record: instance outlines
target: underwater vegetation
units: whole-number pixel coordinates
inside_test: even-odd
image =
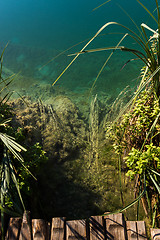
[[[159,124],[160,84],[159,66],[160,56],[160,46],[159,42],[160,36],[160,14],[158,0],[155,0],[155,10],[152,14],[142,3],[141,1],[137,0],[137,1],[147,12],[155,22],[157,30],[152,29],[148,24],[142,23],[140,29],[129,15],[129,17],[137,29],[137,32],[117,22],[108,22],[101,27],[97,32],[84,46],[80,51],[72,55],[76,55],[53,83],[53,87],[57,82],[68,69],[77,59],[81,54],[94,53],[100,51],[106,51],[111,50],[111,52],[101,68],[92,86],[92,90],[104,68],[114,53],[118,50],[132,53],[135,57],[135,59],[128,60],[122,68],[123,69],[130,61],[137,60],[141,60],[144,65],[142,70],[141,79],[137,89],[127,104],[120,111],[117,118],[113,122],[111,126],[114,142],[114,148],[119,157],[119,168],[120,186],[122,186],[121,174],[122,170],[122,164],[126,164],[127,170],[127,175],[136,182],[135,188],[137,195],[136,199],[127,206],[124,206],[124,200],[122,187],[121,188],[121,200],[124,208],[119,211],[124,211],[141,200],[146,216],[150,219],[153,228],[155,225],[159,226],[159,195],[160,191],[159,180],[160,173],[159,172]],[[115,47],[111,47],[91,49],[86,49],[104,29],[111,25],[117,25],[124,29],[126,32]],[[121,45],[123,41],[123,40],[129,37],[135,41],[137,48],[126,47]],[[137,210],[137,219],[138,217],[138,208]],[[108,127],[107,131],[110,131]],[[96,143],[94,139],[95,145],[96,147]]]
[[[0,188],[1,196],[0,206],[1,212],[1,229],[2,239],[4,239],[5,231],[5,217],[4,212],[11,216],[21,216],[25,210],[25,203],[24,199],[30,191],[30,184],[29,177],[31,176],[36,179],[30,171],[32,169],[36,170],[36,165],[34,162],[34,158],[30,147],[29,154],[29,160],[27,164],[27,158],[25,158],[26,162],[25,163],[22,156],[22,152],[27,152],[26,148],[18,143],[18,138],[19,132],[10,124],[14,114],[13,109],[9,106],[8,102],[13,92],[8,89],[9,85],[15,79],[15,74],[5,78],[3,77],[2,70],[4,49],[0,57],[1,70],[0,71],[0,84],[1,86],[0,91],[1,95],[0,100],[0,167],[0,172],[1,190]],[[22,198],[21,190],[26,188],[27,188],[27,191],[25,190]],[[40,147],[39,154],[43,155],[43,152]],[[41,156],[35,160],[40,163]],[[39,146],[37,145],[33,147],[35,147],[35,153]],[[7,93],[2,94],[7,90]],[[31,163],[30,158],[32,158],[32,162]]]
[[[60,61],[53,61],[54,66],[53,71],[50,65],[38,62],[38,54],[30,62],[33,71],[28,72],[27,52],[30,48],[19,50],[16,60],[17,70],[24,69],[18,76],[13,75],[14,65],[9,57],[9,52],[7,58],[12,66],[10,70],[2,67],[4,50],[1,56],[1,70],[0,74],[1,94],[1,151],[1,199],[2,219],[4,218],[3,211],[15,215],[21,214],[25,208],[31,210],[33,217],[50,218],[56,216],[65,216],[69,219],[84,218],[91,215],[102,214],[106,212],[124,212],[130,220],[141,219],[145,217],[149,219],[150,225],[159,227],[159,216],[160,212],[159,201],[160,187],[159,183],[160,171],[160,149],[159,142],[160,120],[160,76],[159,72],[160,50],[160,16],[158,0],[154,0],[156,10],[152,13],[138,0],[137,1],[157,25],[155,29],[151,28],[150,24],[141,24],[140,28],[133,19],[129,16],[136,30],[135,31],[117,22],[107,22],[99,30],[84,46],[81,50],[71,54],[74,58],[70,61],[66,56],[60,55]],[[116,25],[125,31],[123,35],[118,41],[116,46],[91,49],[87,48],[106,28]],[[131,62],[136,64],[140,70],[136,87],[132,88],[135,82],[131,82],[131,88],[127,87],[122,90],[121,84],[116,81],[122,72],[128,78],[132,77],[132,72]],[[110,51],[109,55],[102,57],[104,61],[102,67],[97,58],[91,60],[92,69],[97,65],[100,69],[96,77],[96,72],[89,74],[90,67],[86,64],[89,58],[85,60],[89,54],[95,54],[106,51]],[[124,52],[130,53],[131,58],[125,60],[121,67],[121,62],[117,61],[118,67],[121,71],[114,72],[115,61],[114,56],[118,50],[120,58]],[[79,71],[72,66],[72,74],[70,66],[76,63],[81,55],[83,63]],[[136,44],[131,46],[121,45],[130,37]],[[113,83],[115,90],[110,93],[111,86],[105,95],[106,86]],[[61,85],[59,79],[66,73],[67,81]],[[100,77],[107,74],[106,84],[100,82]],[[56,79],[53,83],[54,88],[49,85],[49,77]],[[66,67],[59,76],[58,74],[65,63]],[[13,98],[14,92],[18,92],[18,99]],[[86,72],[86,78],[81,82],[83,76],[82,72]],[[64,87],[72,83],[72,90]],[[16,158],[25,165],[20,167]],[[53,55],[60,54],[55,49]],[[30,49],[33,56],[36,50]],[[77,78],[79,85],[75,81],[71,78]],[[99,79],[99,88],[95,87]],[[84,88],[84,81],[89,85]],[[40,69],[40,74],[35,73]],[[15,50],[15,46],[9,50]],[[41,86],[38,81],[42,81]],[[16,153],[21,151],[21,155]]]
[[[104,191],[111,192],[110,182],[110,178],[106,178],[106,188],[102,187],[102,180],[101,183],[101,191],[97,184],[97,177],[100,179],[102,166],[105,166],[106,162],[105,158],[101,163],[95,164],[94,155],[98,152],[99,144],[94,147],[94,140],[96,136],[98,140],[98,133],[94,129],[98,127],[99,123],[98,117],[98,113],[93,104],[90,115],[90,124],[87,123],[87,109],[86,115],[82,116],[79,110],[76,106],[67,96],[62,95],[54,96],[54,91],[49,93],[49,99],[52,95],[52,103],[50,99],[49,104],[44,104],[41,100],[35,101],[23,96],[19,99],[10,99],[14,92],[10,87],[10,83],[13,79],[10,75],[11,72],[4,68],[1,78],[2,93],[1,96],[1,115],[3,119],[3,131],[16,139],[15,146],[16,150],[20,151],[19,143],[23,144],[22,149],[27,149],[26,153],[21,153],[24,160],[23,165],[28,168],[27,172],[19,165],[15,158],[11,159],[15,164],[16,170],[15,175],[17,179],[16,185],[23,202],[24,209],[21,208],[21,204],[12,181],[8,182],[6,193],[2,196],[5,198],[3,205],[4,211],[11,215],[21,215],[25,209],[30,209],[34,217],[42,217],[47,218],[55,216],[61,216],[64,214],[69,218],[73,218],[83,217],[92,213],[102,213],[106,210],[106,206],[103,206],[102,201],[105,205],[105,200],[100,196]],[[114,171],[115,167],[112,163],[111,157],[107,170],[103,170],[103,175],[107,171]],[[32,171],[37,180],[32,179],[28,171]],[[97,118],[97,125],[92,124],[92,118]],[[89,134],[89,124],[92,130],[93,134]],[[114,210],[113,199],[113,195],[111,204]],[[11,149],[9,149],[8,155],[9,157]],[[5,175],[4,181],[6,181],[7,175]],[[76,209],[79,202],[79,210]],[[88,163],[88,156],[91,161]],[[36,196],[33,195],[36,190]],[[115,195],[116,199],[120,197]],[[107,198],[110,199],[109,193]],[[91,154],[92,149],[94,153]],[[6,172],[6,165],[4,164]],[[94,175],[94,182],[92,177]],[[73,203],[71,208],[71,202]],[[10,121],[7,120],[9,117]]]
[[[112,184],[113,181],[112,176],[118,170],[115,162],[116,156],[113,152],[113,147],[105,139],[105,129],[99,127],[102,125],[106,110],[106,104],[99,101],[96,96],[92,101],[90,108],[86,105],[86,113],[82,115],[81,111],[77,107],[70,98],[64,95],[56,95],[53,91],[49,93],[49,102],[45,103],[34,98],[34,102],[30,97],[22,97],[19,99],[11,99],[7,100],[7,104],[13,113],[11,117],[12,119],[10,129],[13,129],[10,134],[16,138],[16,142],[23,143],[28,152],[22,154],[24,159],[24,163],[29,170],[32,171],[37,180],[32,179],[25,171],[22,167],[17,167],[17,174],[19,186],[26,209],[30,209],[34,217],[38,217],[49,218],[55,216],[65,216],[69,219],[89,216],[92,214],[103,214],[105,210],[111,211],[121,207],[119,196],[119,184]],[[5,205],[5,209],[10,209],[14,210],[11,197]],[[4,69],[4,77],[11,73]],[[110,97],[105,101],[111,102]],[[3,112],[5,119],[8,116]],[[10,89],[6,89],[11,93]],[[108,158],[105,157],[108,153]],[[36,190],[36,197],[34,194]]]

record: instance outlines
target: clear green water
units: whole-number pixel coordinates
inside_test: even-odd
[[[5,54],[5,66],[15,72],[21,71],[22,75],[30,78],[29,83],[30,85],[35,83],[42,84],[46,83],[51,85],[67,65],[71,61],[73,57],[68,57],[68,53],[73,53],[80,50],[84,46],[85,42],[69,50],[48,64],[39,71],[39,67],[46,63],[58,54],[69,48],[73,45],[90,38],[94,35],[101,26],[110,21],[116,21],[125,25],[135,31],[135,26],[126,14],[122,11],[121,6],[134,20],[139,27],[142,22],[149,22],[149,25],[154,28],[154,25],[148,14],[140,5],[136,0],[112,0],[94,11],[91,11],[105,1],[93,0],[83,0],[79,1],[71,0],[61,0],[57,1],[53,0],[8,0],[4,1],[0,0],[0,23],[1,35],[0,39],[1,49],[9,40],[9,45]],[[121,69],[125,62],[134,57],[125,53],[116,52],[107,65],[97,81],[94,91],[101,92],[115,96],[127,85],[135,86],[137,82],[136,78],[138,77],[140,69],[142,65],[139,61],[131,61],[121,72]],[[92,53],[81,56],[76,61],[57,83],[56,86],[64,88],[77,93],[89,91],[100,69],[107,58],[110,52],[106,52]],[[87,49],[102,47],[115,46],[126,31],[124,29],[110,26],[102,32],[103,35],[97,38]],[[152,11],[155,7],[154,1],[143,0],[142,3]],[[122,44],[131,46],[132,48],[136,47],[135,43],[129,36]],[[109,34],[114,32],[118,32],[122,34]]]

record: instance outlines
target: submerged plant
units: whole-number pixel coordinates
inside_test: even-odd
[[[160,122],[159,118],[160,116],[160,76],[159,72],[160,68],[159,66],[160,54],[159,42],[160,20],[158,1],[156,1],[158,20],[156,20],[152,14],[138,1],[149,13],[152,18],[156,21],[158,28],[156,32],[145,24],[141,24],[142,31],[140,40],[140,44],[143,51],[122,47],[122,50],[131,52],[134,54],[145,63],[141,76],[141,81],[136,91],[128,104],[124,107],[111,127],[114,135],[112,139],[114,138],[114,146],[117,153],[121,159],[127,166],[127,176],[136,180],[136,193],[139,194],[137,201],[141,197],[143,207],[146,214],[150,219],[152,223],[152,227],[156,225],[159,226],[159,216],[160,210],[159,205],[160,197],[159,199],[160,189],[159,179],[160,175],[160,148],[159,144]],[[146,29],[154,33],[152,37],[147,37],[146,30]],[[137,210],[137,219],[138,217],[138,208]]]
[[[160,115],[160,111],[159,102],[151,90],[151,86],[138,96],[131,110],[126,112],[119,121],[112,125],[112,131],[110,132],[111,136],[114,141],[114,146],[116,153],[120,156],[122,160],[121,164],[125,163],[127,172],[126,175],[132,179],[136,180],[136,193],[140,194],[144,189],[142,202],[146,215],[151,218],[154,226],[154,218],[153,220],[155,205],[156,206],[157,217],[159,214],[159,183],[158,185],[160,168],[159,169],[160,157],[159,135],[160,125],[159,117]]]
[[[132,22],[136,26],[137,32],[117,22],[109,22],[103,25],[79,52],[70,55],[76,55],[67,67],[63,71],[58,78],[54,81],[53,86],[65,72],[81,54],[85,54],[93,52],[111,50],[110,54],[101,68],[93,85],[94,86],[102,71],[113,54],[117,50],[132,53],[137,59],[141,60],[144,65],[143,71],[140,83],[130,100],[120,112],[117,118],[113,122],[110,129],[113,131],[113,137],[115,142],[114,146],[116,151],[119,156],[119,174],[121,171],[122,163],[125,162],[127,169],[127,175],[133,178],[136,176],[136,187],[138,196],[135,201],[128,206],[124,207],[121,212],[136,203],[141,199],[146,213],[152,221],[152,226],[155,226],[155,218],[158,226],[160,212],[159,201],[160,186],[159,182],[160,172],[159,165],[160,167],[160,148],[159,144],[160,122],[160,60],[160,12],[158,0],[155,0],[157,16],[156,18],[139,0],[136,1],[146,10],[157,26],[157,29],[153,29],[148,25],[142,23],[140,29],[136,24],[132,18],[127,14]],[[124,29],[126,32],[115,47],[110,47],[94,49],[87,49],[90,43],[105,29],[112,25],[116,25]],[[137,48],[129,48],[121,45],[123,40],[129,36],[137,44]],[[129,59],[125,65],[130,61]]]
[[[12,116],[10,107],[8,106],[7,102],[12,94],[14,92],[9,89],[10,83],[14,80],[15,74],[5,79],[3,78],[2,69],[3,60],[3,56],[6,46],[3,51],[0,57],[0,115],[0,178],[1,186],[0,190],[1,198],[0,202],[1,218],[1,229],[2,239],[4,239],[4,213],[13,216],[22,216],[25,209],[25,207],[20,190],[19,182],[17,178],[17,174],[16,170],[17,160],[23,167],[27,172],[33,176],[27,168],[24,163],[23,157],[19,154],[23,151],[28,151],[24,147],[17,143],[14,137],[10,136],[11,128],[9,125],[11,118],[8,118]]]

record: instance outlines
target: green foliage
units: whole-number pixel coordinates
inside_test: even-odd
[[[25,188],[24,195],[26,195],[30,192],[31,184],[30,177],[33,176],[30,171],[38,171],[41,163],[47,160],[44,152],[41,147],[38,143],[33,146],[31,146],[30,151],[23,155],[27,158],[26,162],[20,154],[22,151],[26,152],[26,149],[19,144],[16,140],[25,139],[22,129],[18,129],[18,131],[12,127],[10,123],[13,116],[13,110],[9,107],[8,101],[13,92],[8,89],[9,85],[14,79],[14,75],[11,76],[5,79],[3,77],[2,70],[3,56],[5,49],[4,49],[0,57],[0,179],[1,187],[0,191],[1,199],[0,207],[1,213],[1,229],[2,239],[4,239],[4,212],[5,212],[12,216],[18,216],[22,215],[25,209],[25,205],[20,190]]]
[[[158,136],[160,126],[158,121],[156,125],[155,125],[150,137],[150,138],[146,139],[146,133],[149,133],[152,126],[158,115],[160,111],[159,102],[150,88],[144,91],[140,94],[138,98],[135,102],[133,109],[129,111],[122,117],[120,122],[119,123],[112,126],[113,131],[114,129],[114,134],[111,136],[113,137],[115,142],[114,146],[117,153],[122,153],[122,149],[126,148],[128,152],[129,151],[130,151],[132,147],[138,148],[139,150],[143,147],[144,140],[146,144],[150,144],[151,137],[153,138],[154,136],[154,142],[158,142]]]
[[[35,178],[38,174],[40,169],[41,169],[48,159],[45,152],[42,148],[42,146],[38,143],[36,143],[28,149],[28,151],[23,153],[22,156],[24,157],[25,161],[25,163],[24,163],[28,170],[29,170],[34,173]],[[32,176],[22,167],[24,166],[21,166],[17,168],[17,173],[19,181],[20,188],[22,191],[25,198],[25,195],[30,196],[31,194],[34,190],[32,187]],[[23,136],[24,135],[20,136],[23,137]]]
[[[156,205],[156,217],[160,210],[157,206],[158,205],[160,189],[159,185],[160,165],[160,148],[159,144],[160,122],[159,118],[160,110],[159,101],[156,94],[155,94],[153,85],[151,84],[135,99],[134,103],[130,109],[126,110],[125,114],[119,118],[119,121],[112,125],[112,131],[110,132],[110,136],[114,142],[114,148],[117,154],[122,158],[123,162],[122,166],[126,171],[126,176],[133,180],[134,178],[137,182],[136,187],[136,191],[138,191],[140,195],[142,190],[144,191],[144,185],[145,187],[145,192],[147,197],[142,196],[144,198],[143,203],[144,208],[147,215],[152,221],[155,224],[154,218],[155,212],[154,210]],[[144,181],[144,175],[146,180]]]
[[[136,174],[143,175],[148,170],[152,169],[156,169],[156,171],[160,170],[160,147],[154,146],[152,142],[150,145],[145,145],[146,150],[142,152],[143,151],[137,150],[139,149],[132,148],[127,157],[125,158],[127,166],[129,170],[128,170],[126,175],[130,177],[133,180]]]
[[[129,49],[123,46],[120,50],[130,52],[132,53],[145,63],[145,65],[141,72],[141,81],[136,91],[131,99],[128,103],[122,110],[110,128],[111,132],[110,136],[114,142],[114,147],[116,152],[119,156],[120,162],[120,168],[126,169],[126,176],[136,180],[135,190],[139,196],[143,197],[143,206],[146,214],[152,222],[152,226],[154,226],[156,217],[157,225],[159,227],[159,216],[160,210],[159,205],[160,183],[159,185],[160,169],[160,148],[159,144],[160,122],[159,118],[160,116],[160,82],[159,84],[160,75],[159,71],[160,69],[159,65],[160,57],[160,15],[158,1],[155,0],[157,13],[157,20],[153,15],[139,0],[138,1],[141,5],[149,14],[154,20],[156,22],[158,31],[155,31],[147,25],[143,23],[141,25],[142,34],[139,36],[134,32],[127,28],[126,28],[131,34],[133,38],[140,46],[143,50]],[[147,36],[146,29],[154,33],[154,36]],[[142,196],[142,192],[146,194]],[[132,19],[131,20],[136,25]],[[136,26],[139,31],[138,27]]]

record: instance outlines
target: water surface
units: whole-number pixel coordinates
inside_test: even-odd
[[[149,23],[149,26],[154,28],[156,26],[149,15],[136,0],[112,0],[98,9],[97,7],[105,2],[104,1],[92,0],[61,0],[57,1],[53,0],[8,0],[4,1],[0,0],[0,19],[1,39],[0,37],[1,49],[9,40],[9,46],[6,51],[6,58],[5,65],[15,72],[20,71],[23,75],[31,77],[33,81],[37,80],[44,83],[52,84],[57,77],[72,59],[72,57],[67,57],[67,53],[73,53],[80,50],[87,41],[83,41],[89,39],[106,23],[110,21],[115,21],[125,25],[130,28],[137,31],[135,26],[127,14],[135,21],[138,26],[143,22]],[[137,61],[131,62],[122,72],[121,69],[127,60],[134,57],[130,54],[123,53],[117,53],[110,60],[96,83],[97,91],[111,92],[116,95],[119,92],[129,83],[132,87],[138,82],[133,80],[139,75],[139,71],[142,65]],[[91,87],[101,67],[109,55],[109,52],[99,52],[101,53],[89,54],[84,56],[80,56],[76,63],[74,63],[66,74],[59,80],[58,84],[73,91],[80,91],[85,90]],[[103,35],[98,37],[88,48],[115,46],[126,32],[122,27],[110,26],[102,32]],[[65,53],[47,65],[39,72],[40,67],[61,52],[82,41],[84,42]],[[142,3],[152,11],[154,10],[155,6],[154,2],[143,0]],[[137,47],[133,39],[128,37],[122,44],[134,47]],[[114,32],[119,34],[110,34]]]

